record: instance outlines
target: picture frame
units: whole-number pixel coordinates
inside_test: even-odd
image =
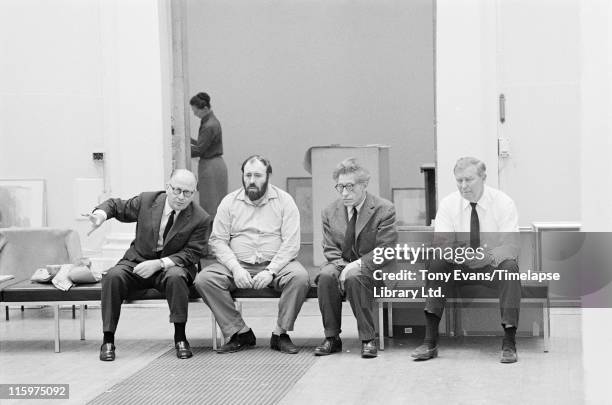
[[[392,202],[394,203],[396,210],[397,226],[422,226],[426,225],[426,199],[425,188],[392,188]]]
[[[293,198],[299,210],[300,215],[301,244],[313,244],[313,223],[312,200],[312,177],[287,177],[286,184],[286,190]]]
[[[47,225],[46,210],[45,180],[41,179],[0,179],[0,228],[15,227],[43,227]]]

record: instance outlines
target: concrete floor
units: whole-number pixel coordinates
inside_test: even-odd
[[[439,358],[425,362],[413,362],[409,352],[420,343],[415,340],[387,339],[387,348],[375,360],[360,359],[355,322],[348,307],[345,303],[343,323],[344,352],[315,360],[314,364],[282,400],[282,404],[403,404],[407,403],[424,404],[582,404],[585,399],[582,358],[581,310],[553,309],[551,314],[552,350],[543,354],[541,338],[518,338],[519,363],[507,365],[498,363],[500,339],[491,337],[442,338]],[[101,336],[100,310],[92,307],[86,313],[86,341],[79,340],[79,319],[72,320],[70,309],[61,310],[62,353],[53,353],[53,311],[49,308],[29,308],[22,312],[17,308],[10,310],[11,321],[0,320],[0,383],[70,383],[70,404],[85,403],[137,371],[172,347],[172,327],[168,322],[167,307],[124,307],[116,337],[117,357],[115,362],[102,362],[97,359]],[[322,340],[322,327],[317,303],[305,303],[292,336],[297,344],[314,347]],[[259,346],[267,345],[274,321],[275,303],[244,303],[243,310],[245,319],[257,334]],[[203,304],[191,304],[187,331],[191,346],[211,346],[210,312]],[[11,401],[10,404],[35,404],[49,401]]]

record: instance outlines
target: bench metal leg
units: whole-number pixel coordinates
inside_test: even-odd
[[[218,338],[216,319],[213,313],[211,311],[211,316],[212,326],[211,333],[212,347],[215,352],[217,349],[217,336]]]
[[[85,340],[85,305],[81,304],[80,307],[80,340]]]
[[[543,304],[543,324],[544,346],[544,352],[549,352],[550,346],[550,308],[548,304],[548,302],[547,302]]]
[[[20,307],[22,313],[23,311],[24,313],[24,306],[23,305]]]
[[[77,306],[73,305],[72,306],[72,319],[75,319],[76,317],[76,309],[75,307]]]
[[[54,308],[54,312],[55,332],[55,353],[59,353],[60,351],[60,331],[59,326],[60,328],[59,321],[59,305],[55,305]]]
[[[443,309],[443,314],[445,318],[445,332],[447,337],[448,337],[452,336],[451,329],[451,318],[450,314],[451,310],[451,308],[447,303],[444,310]]]
[[[5,317],[6,321],[9,321],[9,306],[7,306],[9,305],[5,306]]]
[[[379,332],[379,347],[381,351],[384,351],[384,343],[385,345],[384,338],[384,313],[383,315],[384,302],[380,301],[378,303],[378,316],[379,328],[378,326]]]
[[[392,302],[388,302],[387,307],[387,311],[388,331],[388,335],[391,339],[393,336],[393,306]]]

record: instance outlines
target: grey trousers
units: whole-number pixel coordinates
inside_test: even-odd
[[[374,300],[373,293],[374,279],[368,274],[360,270],[347,273],[344,285],[345,293],[357,322],[359,338],[361,340],[371,340],[375,338],[375,325],[372,307]],[[338,336],[341,332],[341,314],[343,293],[340,289],[339,280],[340,271],[332,263],[323,266],[317,278],[319,307],[322,315],[325,337]]]
[[[231,292],[237,289],[231,271],[221,263],[214,263],[198,273],[194,283],[197,290],[213,313],[225,338],[230,337],[245,327],[246,325],[240,314],[235,308]],[[295,320],[307,295],[310,285],[308,273],[300,263],[294,260],[289,263],[279,271],[269,287],[281,292],[278,308],[277,326],[289,331],[293,330]],[[241,262],[242,266],[253,276],[266,268],[264,264],[254,265]]]

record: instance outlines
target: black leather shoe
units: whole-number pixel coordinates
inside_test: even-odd
[[[502,363],[515,363],[518,359],[517,355],[515,342],[508,340],[504,339],[502,343],[502,349],[500,361]]]
[[[423,343],[414,350],[411,355],[416,360],[426,360],[434,358],[438,356],[438,349],[437,344],[431,345],[427,343]]]
[[[296,345],[294,345],[290,338],[288,334],[284,333],[279,335],[272,334],[270,344],[271,349],[279,351],[283,353],[292,354],[296,354],[299,350]]]
[[[247,332],[241,334],[235,333],[226,344],[217,349],[217,353],[230,353],[239,351],[256,345],[256,338],[254,334],[250,328]]]
[[[100,348],[99,360],[103,361],[114,361],[115,359],[115,345],[111,343],[103,343]]]
[[[333,337],[327,337],[320,345],[315,348],[314,355],[317,356],[325,356],[333,353],[342,351],[342,342],[339,336],[335,336]]]
[[[376,340],[371,340],[367,342],[362,342],[361,355],[362,358],[372,358],[377,357],[377,347],[375,341]]]
[[[192,357],[192,351],[191,351],[189,343],[185,340],[186,341],[180,341],[175,343],[176,354],[177,358],[182,359],[186,359]]]

